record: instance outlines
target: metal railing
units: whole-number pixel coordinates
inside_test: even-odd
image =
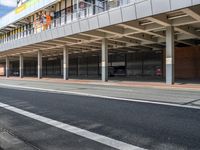
[[[74,21],[92,16],[111,9],[124,5],[131,3],[140,3],[148,0],[107,0],[102,2],[98,1],[96,5],[86,2],[84,2],[84,6],[83,8],[79,8],[78,10],[71,13],[67,13],[63,15],[61,13],[61,17],[56,18],[52,19],[51,24],[47,26],[44,27],[44,25],[42,23],[36,27],[35,28],[32,22],[31,26],[33,27],[28,27],[28,28],[20,32],[10,35],[8,35],[0,40],[0,44],[19,39],[26,37],[30,35],[35,34],[51,29],[67,24],[68,24]]]

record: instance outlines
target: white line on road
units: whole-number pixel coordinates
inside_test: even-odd
[[[94,141],[120,150],[146,150],[144,149],[127,143],[110,138],[105,136],[88,131],[71,125],[57,121],[52,119],[35,114],[9,105],[5,104],[0,102],[0,107],[16,113],[30,118],[41,122],[52,126],[66,131],[77,135]]]
[[[26,86],[14,85],[10,84],[6,84],[0,83],[0,85],[6,87],[19,90],[21,89],[22,90],[27,90],[34,91],[45,92],[54,93],[67,94],[78,95],[82,96],[95,97],[107,99],[123,101],[128,101],[142,103],[150,104],[163,105],[176,107],[187,108],[196,109],[200,109],[200,107],[196,106],[185,105],[177,104],[168,103],[162,102],[151,101],[145,100],[141,100],[126,98],[116,97],[100,95],[87,93],[78,92],[68,91],[52,89],[41,88]]]

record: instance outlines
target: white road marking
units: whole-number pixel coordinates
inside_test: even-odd
[[[123,101],[128,101],[142,103],[150,104],[163,105],[175,107],[187,108],[196,109],[200,109],[200,107],[196,106],[187,105],[175,104],[164,102],[160,102],[144,100],[140,100],[127,98],[116,97],[108,96],[93,94],[78,92],[60,90],[52,89],[41,88],[25,86],[15,85],[10,84],[6,84],[0,83],[1,86],[7,87],[12,89],[23,90],[35,91],[42,92],[56,93],[65,94],[79,95],[81,96],[94,97],[107,99]]]
[[[57,121],[52,119],[35,114],[9,105],[5,104],[0,102],[0,107],[16,113],[30,118],[41,122],[52,126],[66,131],[77,135],[94,141],[120,150],[146,150],[144,149],[127,143],[110,138],[105,136],[88,131],[71,125]]]

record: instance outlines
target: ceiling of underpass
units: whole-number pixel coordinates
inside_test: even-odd
[[[187,8],[176,11],[158,15],[156,16],[152,16],[141,19],[123,23],[86,32],[78,33],[74,35],[56,39],[38,43],[2,52],[0,57],[10,56],[14,56],[22,54],[28,57],[37,57],[37,51],[39,50],[43,51],[43,55],[46,57],[56,55],[62,55],[62,50],[64,46],[67,46],[70,54],[73,54],[89,52],[100,52],[101,46],[101,41],[104,37],[108,39],[108,49],[113,52],[117,52],[124,51],[130,52],[138,50],[161,50],[165,49],[165,37],[166,27],[171,25],[175,27],[175,45],[178,47],[193,46],[200,45],[200,5],[191,8]]]

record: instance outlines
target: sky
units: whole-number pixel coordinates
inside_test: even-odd
[[[17,0],[0,0],[0,17],[1,17],[9,12],[14,9],[17,5]]]

